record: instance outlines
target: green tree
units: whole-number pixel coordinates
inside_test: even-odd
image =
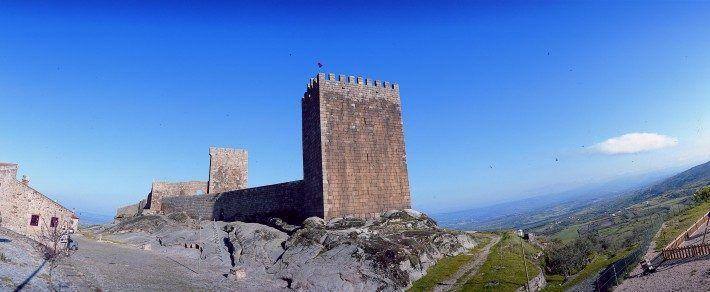
[[[702,188],[701,188],[695,192],[693,196],[693,200],[698,204],[704,203],[710,199],[710,186],[706,186]]]

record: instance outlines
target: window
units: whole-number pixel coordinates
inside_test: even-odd
[[[39,215],[31,215],[30,225],[33,226],[38,226],[39,222]]]
[[[56,217],[52,217],[50,223],[50,227],[57,227],[58,225],[58,218]]]

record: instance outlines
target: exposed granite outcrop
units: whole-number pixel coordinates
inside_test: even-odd
[[[475,246],[476,242],[465,233],[438,228],[434,221],[424,214],[411,210],[385,212],[382,216],[370,219],[350,218],[334,219],[326,222],[318,218],[308,218],[301,226],[284,230],[283,226],[270,227],[262,224],[237,222],[194,221],[179,215],[138,217],[106,228],[100,233],[106,238],[157,252],[193,257],[205,263],[204,267],[208,267],[235,282],[235,286],[251,285],[273,289],[316,290],[388,290],[402,290],[424,275],[429,267],[445,255],[455,255]]]

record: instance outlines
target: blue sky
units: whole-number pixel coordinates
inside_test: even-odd
[[[17,2],[0,2],[0,161],[17,162],[35,188],[75,209],[111,214],[116,206],[135,202],[146,195],[152,180],[207,180],[208,146],[229,146],[249,149],[251,187],[301,178],[300,99],[308,79],[318,72],[316,61],[325,64],[323,72],[365,76],[400,83],[412,194],[415,207],[432,213],[485,205],[626,175],[701,163],[710,158],[710,36],[710,4],[701,3],[443,3],[431,4],[411,2],[405,5],[360,2],[310,1],[279,5],[262,2],[244,4],[164,2],[108,4]]]

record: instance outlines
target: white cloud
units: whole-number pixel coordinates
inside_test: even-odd
[[[676,138],[671,137],[654,133],[629,133],[620,136],[611,138],[596,144],[591,147],[594,151],[606,154],[627,154],[643,152],[675,146],[679,143]]]

